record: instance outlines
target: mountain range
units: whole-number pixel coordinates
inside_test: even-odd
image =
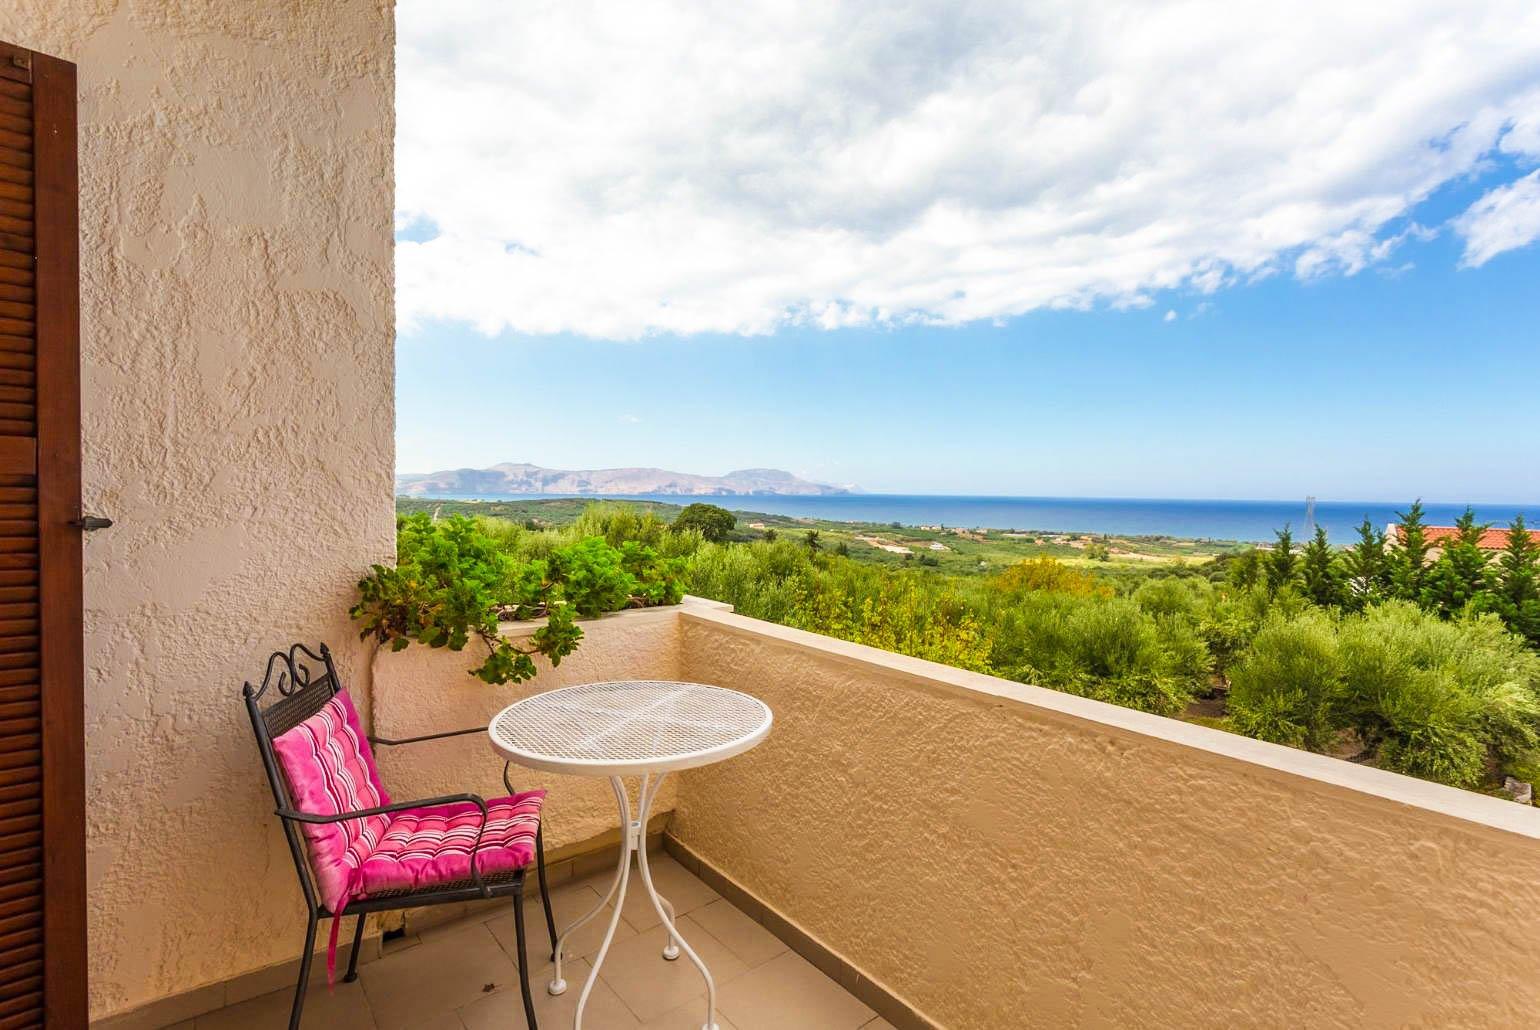
[[[395,487],[399,495],[423,497],[532,494],[625,496],[647,494],[693,496],[732,495],[826,495],[859,493],[858,488],[815,483],[777,469],[742,469],[719,476],[696,475],[653,468],[624,468],[581,470],[549,469],[525,463],[502,463],[483,469],[464,468],[423,474],[397,474]]]

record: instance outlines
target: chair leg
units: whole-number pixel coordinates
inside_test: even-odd
[[[551,947],[551,960],[555,961],[555,951],[557,943],[557,935],[547,880],[547,875],[543,847],[543,837],[541,828],[537,826],[536,847],[538,880]]]
[[[310,973],[318,922],[317,914],[312,910],[309,914],[305,942],[300,961],[299,977],[292,1006],[289,1026],[290,1030],[299,1030]]]
[[[356,924],[352,947],[347,971],[343,979],[344,982],[354,982],[358,979],[357,969],[367,915],[361,914],[356,917]]]
[[[529,973],[526,943],[523,897],[522,891],[514,895],[514,909],[519,983],[523,1002],[528,1030],[538,1030],[529,980]]]

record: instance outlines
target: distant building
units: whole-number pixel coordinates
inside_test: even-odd
[[[1424,526],[1424,537],[1429,547],[1428,561],[1437,560],[1447,542],[1458,539],[1460,530],[1454,526]],[[1478,548],[1492,557],[1507,548],[1510,531],[1506,528],[1492,527],[1484,530],[1477,544]],[[1398,523],[1389,523],[1386,528],[1386,542],[1388,546],[1398,547],[1402,545],[1402,526]],[[1531,540],[1540,546],[1540,530],[1528,530]]]

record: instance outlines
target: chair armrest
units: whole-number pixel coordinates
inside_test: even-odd
[[[426,799],[396,802],[386,805],[335,814],[309,813],[291,809],[279,808],[274,811],[281,818],[311,824],[330,824],[368,816],[392,813],[422,807],[462,802],[474,803],[481,812],[484,821],[487,817],[486,802],[479,795],[466,793]]]
[[[483,733],[487,730],[485,726],[464,729],[414,737],[395,739],[375,736],[371,735],[367,737],[370,744],[381,746],[394,746],[425,742],[472,734]]]
[[[326,815],[281,808],[274,810],[280,818],[309,824],[330,824],[375,815],[387,814],[416,808],[462,802],[473,803],[480,812],[481,820],[475,840],[469,854],[471,877],[482,897],[490,897],[490,893],[480,874],[477,856],[489,817],[486,801],[478,794],[464,793],[427,799],[400,802],[349,812]]]

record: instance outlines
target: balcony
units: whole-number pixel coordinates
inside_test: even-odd
[[[58,541],[78,513],[111,516],[116,524],[37,558],[84,584],[81,593],[42,594],[40,637],[30,611],[13,611],[7,661],[0,1024],[105,1029],[274,1024],[291,985],[303,928],[299,895],[237,696],[272,648],[299,639],[333,644],[367,722],[389,737],[474,725],[522,694],[578,681],[650,676],[721,683],[765,699],[777,726],[761,747],[723,764],[671,778],[657,805],[654,839],[670,857],[668,889],[723,980],[724,1027],[1533,1026],[1540,1010],[1540,815],[1532,808],[743,618],[698,602],[587,623],[582,649],[557,669],[519,688],[490,688],[466,676],[454,656],[413,650],[375,656],[346,616],[355,582],[394,554],[396,46],[392,5],[380,1],[5,5],[0,38],[79,64],[78,131],[36,133],[64,124],[61,81],[28,123],[18,54],[7,50],[3,365],[12,408],[17,393],[56,427],[9,437],[8,602],[33,606],[28,541]],[[376,922],[366,938],[362,983],[312,994],[311,1024],[511,1025],[505,911],[410,912]],[[602,783],[529,776],[550,791],[549,842],[564,907],[613,859],[612,799]],[[500,765],[474,737],[382,755],[385,779],[400,796],[500,790]],[[649,967],[658,981],[606,982],[619,1026],[690,1018],[676,966]],[[505,421],[522,432],[516,389],[573,389],[582,367],[559,379],[514,383]],[[79,253],[57,246],[77,234],[56,214],[79,197]],[[627,916],[628,949],[652,928]]]
[[[1525,1025],[1540,999],[1527,946],[1540,905],[1540,825],[1532,808],[745,618],[693,598],[677,608],[629,612],[588,623],[580,651],[533,683],[493,689],[465,675],[461,657],[419,649],[375,657],[372,700],[376,730],[388,736],[432,733],[482,721],[517,696],[563,684],[609,678],[684,678],[753,692],[774,707],[777,725],[765,744],[729,762],[680,774],[660,798],[651,838],[667,852],[665,886],[720,977],[723,1027],[788,1027],[1207,1026]],[[505,951],[511,919],[505,911],[415,911],[393,926],[405,939],[370,944],[361,984],[315,994],[318,1023],[399,1026],[509,1025],[518,1008]],[[589,1026],[695,1026],[693,970],[656,961],[657,919],[629,910]],[[571,910],[614,859],[613,801],[600,781],[531,776],[525,782],[552,790],[547,826],[562,907]],[[500,766],[475,736],[383,753],[384,780],[404,793],[496,787]],[[227,981],[195,1026],[242,1026],[281,1002],[286,964]],[[556,1027],[569,1002],[540,996]]]

